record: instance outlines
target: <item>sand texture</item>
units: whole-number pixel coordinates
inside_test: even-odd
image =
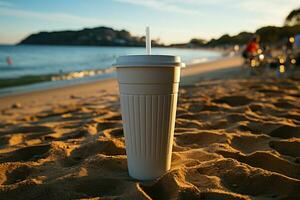
[[[125,146],[120,111],[118,95],[101,92],[88,96],[70,96],[68,101],[61,103],[49,103],[42,108],[34,103],[25,106],[16,104],[1,110],[0,137],[0,199],[132,199],[213,199],[217,200],[266,199],[300,199],[300,79],[265,79],[259,78],[241,79],[237,78],[233,80],[210,80],[202,81],[195,85],[182,87],[180,91],[177,114],[171,170],[158,180],[146,182],[135,181],[128,176]]]

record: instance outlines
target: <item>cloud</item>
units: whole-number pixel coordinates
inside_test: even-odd
[[[155,10],[162,11],[172,12],[177,13],[186,14],[190,14],[192,15],[197,14],[199,13],[195,10],[184,8],[180,6],[175,4],[171,1],[161,0],[114,0],[119,2],[131,4],[138,5],[150,8]]]
[[[282,1],[274,0],[272,2],[264,0],[253,0],[251,1],[241,1],[237,2],[236,6],[237,6],[244,10],[253,12],[257,13],[261,13],[266,15],[279,16],[285,14],[300,5],[299,1],[291,0],[287,0],[283,3]]]
[[[299,0],[285,0],[284,2],[281,0],[271,0],[273,1],[265,0],[211,0],[207,1],[197,0],[116,0],[114,1],[125,3],[137,5],[147,7],[155,10],[162,11],[193,15],[198,15],[200,14],[199,10],[206,13],[206,10],[202,10],[203,6],[221,7],[231,9],[239,10],[248,14],[253,14],[253,18],[260,16],[264,16],[264,18],[271,22],[275,22],[276,20],[281,22],[284,17],[293,9],[300,7],[300,3]]]
[[[254,0],[250,1],[239,1],[235,6],[246,12],[251,13],[253,17],[248,20],[256,21],[260,25],[266,25],[270,24],[277,25],[282,25],[285,18],[292,10],[298,7],[300,7],[300,4],[298,0],[288,0],[284,1],[284,3],[280,0],[273,0],[272,2],[265,0]]]
[[[172,0],[173,3],[178,4],[189,4],[189,5],[199,9],[203,6],[221,7],[231,9],[238,10],[242,12],[246,15],[252,17],[247,19],[247,22],[256,23],[260,24],[258,25],[275,24],[280,25],[291,10],[295,9],[300,7],[300,0],[285,0],[284,2],[281,0],[271,0],[273,1],[267,0],[211,0],[207,1],[195,0]],[[164,1],[172,1],[170,0],[161,0]]]
[[[14,17],[27,18],[41,20],[54,22],[61,23],[81,24],[88,25],[95,25],[104,24],[102,23],[104,22],[94,18],[89,18],[63,13],[56,13],[44,12],[30,11],[13,8],[5,7],[0,7],[0,16],[10,16]]]

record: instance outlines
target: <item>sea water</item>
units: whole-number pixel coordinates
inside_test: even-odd
[[[145,48],[139,47],[102,47],[74,46],[18,45],[0,45],[0,95],[5,95],[13,93],[24,92],[39,89],[43,89],[52,87],[56,87],[106,78],[116,76],[112,66],[118,56],[125,55],[130,55],[145,54]],[[176,55],[181,57],[186,64],[191,64],[197,62],[203,62],[220,58],[222,56],[219,52],[205,50],[176,48],[152,48],[152,54],[171,55]],[[7,63],[8,56],[13,63]]]

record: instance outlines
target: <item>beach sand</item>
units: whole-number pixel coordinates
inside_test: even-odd
[[[145,182],[136,181],[128,176],[125,146],[120,111],[120,107],[116,80],[110,80],[5,97],[0,99],[0,199],[175,199],[213,199],[217,200],[238,199],[300,199],[300,78],[286,79],[279,79],[259,77],[245,77],[237,67],[242,61],[236,57],[195,66],[183,71],[183,84],[180,90],[177,113],[171,170],[158,180]]]

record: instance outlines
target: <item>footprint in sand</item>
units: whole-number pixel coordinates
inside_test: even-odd
[[[235,135],[230,141],[232,147],[246,154],[252,153],[256,151],[270,150],[269,144],[268,142],[270,141],[270,137],[269,137],[265,135],[247,135],[239,136]]]
[[[300,113],[293,112],[295,113],[292,112],[290,113],[284,114],[279,117],[282,117],[294,120],[294,122],[300,124]]]
[[[176,119],[176,128],[192,128],[200,130],[204,128],[205,124],[201,122],[198,120],[185,119],[179,118],[180,119]]]
[[[248,131],[252,133],[253,134],[264,134],[268,135],[273,131],[282,126],[282,125],[276,123],[272,123],[256,121],[249,121],[251,122],[241,123],[238,127],[238,129],[242,131]]]
[[[213,102],[218,103],[223,103],[227,104],[231,106],[241,106],[251,103],[253,100],[245,96],[227,96],[217,99],[213,100]]]
[[[108,129],[103,132],[105,136],[109,137],[120,138],[124,137],[124,135],[123,128],[111,128],[113,129]]]
[[[118,155],[114,156],[101,154],[97,154],[91,159],[86,160],[85,163],[86,164],[90,167],[90,170],[95,169],[95,170],[99,170],[102,172],[107,172],[113,176],[117,175],[117,174],[127,177],[125,178],[130,178],[128,177],[127,158],[123,155]]]
[[[127,181],[112,177],[113,178],[104,178],[102,177],[89,175],[89,176],[77,178],[74,182],[73,187],[75,192],[90,196],[117,196],[126,193],[126,185],[128,185]]]
[[[118,121],[105,121],[107,120],[103,121],[97,122],[97,128],[98,132],[99,132],[109,129],[118,127],[122,127],[122,123]]]
[[[275,83],[279,88],[287,90],[287,89],[291,89],[296,90],[298,89],[298,86],[296,82],[286,81],[280,81]]]
[[[269,146],[277,151],[282,154],[294,157],[300,157],[300,141],[299,139],[295,139],[293,140],[289,140],[271,141],[269,142]]]
[[[226,118],[229,123],[233,123],[243,121],[247,121],[251,120],[244,114],[238,113],[230,113],[232,114],[228,114],[227,113]]]
[[[79,147],[80,148],[75,149],[71,152],[70,159],[67,160],[70,161],[70,165],[72,165],[76,164],[89,157],[97,154],[110,155],[110,156],[115,155],[126,155],[124,143],[116,139],[107,139],[102,137],[96,141],[93,141]]]
[[[116,113],[112,114],[108,114],[107,116],[103,116],[102,120],[103,119],[105,121],[121,121],[122,119],[121,115],[119,114],[114,114]]]
[[[200,149],[202,148],[197,148],[185,150],[181,150],[177,151],[175,150],[176,146],[176,143],[175,146],[174,151],[172,154],[172,168],[178,168],[176,167],[185,165],[186,167],[190,167],[198,165],[202,163],[203,162],[211,160],[218,158],[221,158],[222,156],[212,153],[209,153],[204,150]]]
[[[88,138],[89,136],[93,136],[97,134],[98,132],[96,126],[98,124],[92,123],[83,123],[79,128],[73,131],[68,132],[61,135],[58,134],[53,138],[57,139],[58,140],[62,140],[62,141],[75,139]],[[53,137],[50,135],[47,135],[47,136],[43,137],[45,138],[48,136],[50,136],[47,138],[51,140]],[[54,134],[52,134],[52,136],[54,136]]]
[[[245,163],[251,166],[274,172],[280,173],[292,178],[296,178],[299,179],[300,177],[300,165],[293,163],[274,155],[269,152],[263,151],[258,151],[248,155],[245,155],[238,152],[218,151],[218,152],[226,158],[232,158],[237,160],[240,162]]]
[[[204,132],[195,132],[180,134],[175,136],[175,140],[176,144],[180,146],[191,147],[203,147],[208,146],[213,143],[225,143],[227,142],[227,138],[226,135],[212,132],[202,131]]]
[[[288,110],[295,108],[299,108],[297,106],[292,103],[291,103],[284,101],[280,101],[272,104],[278,108]]]
[[[300,181],[298,180],[283,176],[277,173],[273,173],[259,168],[255,168],[244,164],[230,158],[226,159],[215,161],[201,165],[196,169],[191,170],[198,170],[198,173],[207,175],[211,177],[215,176],[220,178],[222,185],[230,191],[244,195],[258,196],[262,196],[268,199],[270,198],[285,199],[288,195],[289,199],[299,199],[300,193]],[[263,160],[263,162],[267,162],[270,160]],[[235,199],[240,199],[238,198],[232,198]]]
[[[82,127],[85,123],[85,121],[81,120],[83,121],[75,120],[77,121],[72,121],[64,122],[61,124],[61,128],[66,129],[76,129]]]
[[[270,136],[275,137],[286,139],[295,137],[296,138],[300,138],[300,126],[294,126],[286,125],[282,125],[269,133]]]
[[[24,142],[24,134],[13,134],[9,135],[5,135],[1,137],[0,138],[0,147],[8,145],[12,146],[20,144]]]
[[[192,113],[186,112],[182,112],[180,113],[176,112],[176,119],[186,119],[195,120],[199,119],[199,115],[196,115]]]
[[[52,133],[54,132],[52,128],[47,126],[35,125],[33,125],[28,126],[19,126],[14,128],[9,131],[11,133],[46,133],[44,134]]]
[[[263,89],[255,90],[261,93],[266,93],[264,94],[273,95],[271,96],[276,95],[280,95],[285,92],[276,88],[272,88],[274,89]]]
[[[52,145],[39,145],[37,146],[31,146],[18,149],[12,152],[7,153],[0,155],[3,158],[0,158],[0,162],[15,162],[24,161],[22,162],[31,161],[36,161],[47,156],[47,152],[50,150],[51,146]]]
[[[222,105],[215,103],[210,103],[208,102],[202,105],[203,106],[192,105],[189,107],[189,111],[193,112],[193,113],[201,111],[219,111],[226,110],[230,108],[228,105]]]
[[[52,133],[54,133],[54,129],[50,127],[46,126],[36,125],[31,125],[29,126],[21,126],[13,128],[9,131],[5,134],[7,134],[11,135],[11,138],[9,142],[12,144],[18,144],[22,142],[22,140],[24,140],[26,139],[27,141],[36,139],[40,139],[45,135]]]
[[[82,129],[78,130],[77,130],[70,132],[69,132],[66,134],[65,134],[59,138],[59,140],[64,141],[66,140],[79,139],[89,135],[89,134],[88,130]]]
[[[5,177],[3,183],[1,180],[0,183],[2,182],[2,185],[8,185],[17,183],[22,181],[28,178],[32,173],[34,171],[33,168],[27,165],[13,164],[15,165],[9,166],[11,165],[6,165],[0,166],[1,171],[3,172]],[[12,168],[14,169],[11,169]]]

